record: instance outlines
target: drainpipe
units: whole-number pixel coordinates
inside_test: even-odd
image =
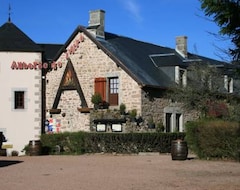
[[[42,85],[41,83],[42,92],[41,96],[42,98],[41,103],[42,101],[41,110],[42,119],[41,122],[41,134],[45,134],[45,128],[46,112],[46,74],[47,70],[46,69],[42,69],[41,74],[41,81]]]

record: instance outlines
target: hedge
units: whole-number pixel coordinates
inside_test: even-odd
[[[226,121],[220,120],[199,120],[201,121],[189,122],[186,126],[186,139],[188,146],[199,158],[206,159],[222,159],[224,158],[238,160],[240,159],[240,128],[239,123],[235,122]]]
[[[109,153],[128,153],[151,152],[170,153],[171,149],[171,140],[181,139],[183,140],[185,136],[185,133],[122,133],[99,133],[77,132],[64,132],[66,133],[50,134],[43,134],[41,137],[41,141],[43,149],[43,154],[73,154],[96,153],[102,153],[100,152]]]

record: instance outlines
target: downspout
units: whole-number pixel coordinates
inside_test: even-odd
[[[41,109],[41,113],[42,117],[40,118],[42,118],[41,123],[41,134],[45,134],[45,128],[46,112],[46,71],[47,73],[46,69],[42,69],[41,74],[41,87],[42,89],[41,94],[42,92],[41,96],[42,98],[41,103],[42,101]]]

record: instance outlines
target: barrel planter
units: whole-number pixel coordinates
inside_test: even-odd
[[[178,140],[173,140],[171,143],[171,154],[172,160],[186,160],[188,155],[188,151],[187,142],[180,139],[176,139]]]
[[[36,156],[41,155],[41,141],[39,140],[33,140],[29,141],[29,155],[32,156]]]

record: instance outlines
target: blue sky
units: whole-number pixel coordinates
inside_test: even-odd
[[[219,54],[223,54],[218,48],[227,49],[230,45],[228,41],[221,41],[208,32],[217,33],[219,28],[215,23],[207,20],[200,8],[200,4],[198,0],[110,0],[90,0],[86,1],[74,0],[20,0],[0,0],[0,25],[4,24],[8,18],[9,3],[11,7],[11,20],[16,25],[34,41],[38,43],[65,43],[66,41],[79,24],[87,27],[89,19],[89,10],[101,9],[106,11],[105,18],[105,30],[109,32],[166,47],[175,48],[175,36],[188,35],[188,51],[196,54],[220,60]]]

